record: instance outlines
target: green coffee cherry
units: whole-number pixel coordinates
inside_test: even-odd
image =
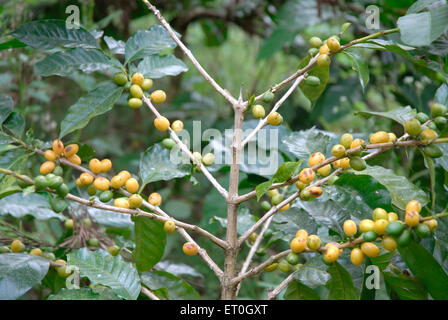
[[[429,120],[429,116],[426,114],[422,112],[418,112],[420,113],[417,113],[416,118],[420,123],[424,123]]]
[[[431,236],[431,232],[430,227],[422,223],[421,223],[417,225],[414,230],[418,237],[423,239]]]
[[[320,85],[320,83],[321,83],[319,78],[315,76],[309,76],[305,79],[304,83],[310,86],[311,86],[315,87]]]
[[[51,208],[54,212],[59,213],[63,211],[68,205],[67,201],[62,198],[58,197],[54,197],[54,198],[50,200],[50,204]]]
[[[62,184],[56,189],[56,193],[62,198],[65,198],[69,192],[68,186],[67,185],[63,183],[64,184]]]
[[[405,229],[399,237],[398,236],[397,242],[398,246],[403,247],[408,246],[412,239],[412,235],[410,231],[406,229]]]
[[[289,264],[287,260],[283,259],[281,260],[280,261],[278,267],[282,272],[287,273],[288,273],[292,270],[292,266]]]
[[[263,101],[267,103],[271,102],[271,100],[272,102],[275,96],[273,92],[269,91],[268,91],[264,93],[263,97]]]
[[[267,201],[263,201],[261,204],[262,209],[266,211],[269,211],[271,208],[271,204]]]
[[[434,144],[429,144],[431,145],[428,145],[423,148],[423,152],[427,155],[432,158],[438,158],[443,156],[443,152],[441,150],[438,146]]]
[[[292,265],[295,265],[299,263],[299,255],[298,255],[295,253],[292,252],[288,254],[286,258],[287,262]]]
[[[271,199],[272,206],[273,205],[277,205],[283,201],[284,197],[281,194],[278,194],[274,195]]]
[[[166,138],[162,140],[162,145],[166,148],[170,150],[176,145],[176,143],[173,139],[169,138]]]
[[[35,184],[36,190],[43,190],[48,187],[48,182],[45,176],[40,175],[35,178]]]
[[[99,196],[99,200],[104,203],[106,203],[110,201],[113,197],[113,192],[109,190],[105,190],[107,191],[103,191]]]
[[[417,137],[421,130],[421,125],[419,121],[417,119],[413,118],[406,121],[405,126],[405,131],[412,137]]]
[[[351,168],[352,168],[357,171],[361,171],[365,169],[366,168],[366,164],[365,160],[360,157],[354,157],[350,158],[350,164]]]
[[[55,166],[57,167],[53,170],[53,174],[55,174],[57,176],[62,176],[64,172],[63,173],[63,168],[60,166]]]
[[[53,178],[49,179],[48,180],[49,183],[48,184],[49,187],[54,190],[58,189],[63,183],[64,182],[62,177],[58,176],[54,176]]]
[[[89,185],[87,189],[87,192],[89,196],[93,196],[96,195],[97,191],[97,190],[93,183]]]
[[[441,116],[434,118],[434,124],[435,124],[437,128],[442,129],[446,126],[447,122],[447,119],[445,117]]]
[[[99,245],[99,240],[96,238],[90,238],[87,243],[90,246],[94,247],[98,247]]]
[[[434,117],[442,116],[446,115],[446,114],[448,110],[447,106],[443,105],[439,103],[436,103],[432,105],[431,110],[431,115]]]
[[[401,234],[405,229],[405,224],[399,221],[394,221],[387,226],[386,231],[387,234],[393,237],[397,237],[401,235]]]
[[[114,83],[120,86],[122,86],[126,84],[128,80],[126,74],[122,72],[118,72],[114,74],[113,79]]]
[[[376,240],[378,236],[374,231],[368,231],[362,234],[362,236],[363,240],[367,242],[371,242]]]

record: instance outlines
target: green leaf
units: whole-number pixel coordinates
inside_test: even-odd
[[[372,276],[372,274],[366,272],[367,267],[371,265],[372,264],[369,258],[365,256],[362,285],[360,296],[360,300],[375,300],[376,290],[375,288],[367,288],[367,279]]]
[[[0,128],[4,121],[6,120],[13,110],[14,106],[12,98],[10,96],[6,95],[0,93]]]
[[[422,281],[424,285],[433,298],[437,300],[448,300],[448,291],[445,289],[448,288],[448,276],[440,265],[430,253],[426,249],[416,242],[412,241],[408,246],[398,248],[400,254],[407,266],[415,277]]]
[[[188,71],[188,68],[183,61],[177,58],[174,55],[170,54],[165,56],[153,55],[148,56],[143,59],[138,65],[137,70],[145,76],[145,78],[154,78],[152,79],[160,78],[166,76],[175,76],[183,72]]]
[[[111,59],[100,51],[93,49],[75,48],[65,51],[61,51],[47,56],[42,60],[35,64],[34,70],[36,74],[43,76],[57,75],[62,76],[71,76],[74,72],[79,70],[85,73],[90,73],[96,71],[109,69],[113,67],[117,68],[121,67],[120,63],[116,60]]]
[[[392,252],[386,253],[378,256],[374,258],[369,258],[371,264],[378,266],[381,271],[385,269],[389,264],[392,259],[396,254],[396,252],[394,251]]]
[[[307,98],[313,103],[319,98],[324,91],[326,87],[327,83],[329,79],[329,66],[325,67],[321,67],[316,64],[312,69],[307,72],[309,76],[314,76],[319,78],[320,82],[319,86],[313,86],[306,83],[306,81],[302,81],[299,86],[302,91]],[[308,54],[307,56],[300,61],[298,68],[301,69],[307,66],[311,58]]]
[[[134,261],[139,272],[142,272],[150,270],[160,261],[163,256],[166,242],[166,234],[163,227],[164,223],[143,217],[134,217],[133,220],[135,224],[135,249],[133,253]]]
[[[358,175],[369,175],[375,179],[384,186],[389,192],[392,200],[392,204],[405,211],[406,204],[412,200],[417,200],[424,206],[428,201],[428,197],[423,191],[413,184],[405,177],[396,175],[392,170],[384,168],[380,166],[368,166],[366,169],[360,172],[353,172]]]
[[[417,13],[421,11],[434,3],[439,2],[439,0],[419,0],[415,2],[408,8],[407,12],[408,13],[406,14]]]
[[[4,128],[8,129],[12,134],[15,137],[20,139],[23,135],[25,128],[25,119],[23,115],[17,112],[13,111],[3,123]]]
[[[326,271],[327,267],[323,262],[320,255],[316,255],[310,259],[302,266],[299,269],[294,276],[295,279],[302,282],[306,285],[310,287],[314,287],[327,284],[331,277],[330,273]]]
[[[318,293],[311,288],[305,285],[298,281],[293,281],[288,284],[284,297],[287,300],[320,300]]]
[[[154,25],[148,30],[141,30],[137,31],[134,35],[130,37],[126,43],[125,52],[125,58],[126,64],[135,60],[143,58],[149,55],[157,54],[161,51],[168,48],[172,49],[176,47],[176,44],[164,27],[160,25]]]
[[[292,177],[297,169],[300,165],[302,161],[296,162],[285,162],[278,168],[276,172],[271,179],[260,184],[256,186],[257,201],[269,190],[270,186],[274,183],[278,183],[286,181]]]
[[[123,91],[123,87],[118,87],[109,83],[108,84],[102,85],[91,91],[85,96],[81,97],[76,103],[69,108],[67,114],[61,123],[59,138],[61,138],[74,131],[85,127],[91,119],[107,112],[111,110],[115,102],[120,96]]]
[[[307,161],[309,157],[312,153],[319,152],[323,153],[325,155],[328,144],[329,145],[331,137],[327,132],[317,129],[313,127],[313,128],[306,130],[295,132],[293,132],[289,135],[285,137],[281,140],[282,144],[281,145],[282,151],[286,151],[291,153],[299,159],[302,160]]]
[[[417,281],[409,276],[402,274],[396,275],[391,272],[383,272],[384,279],[386,283],[398,296],[402,300],[428,300],[428,295],[426,290],[422,284]]]
[[[24,253],[5,253],[0,255],[0,300],[11,300],[19,298],[34,286],[40,283],[47,273],[49,268],[49,260],[41,257]]]
[[[9,214],[16,218],[21,218],[27,215],[30,215],[39,220],[47,220],[52,218],[56,218],[62,221],[66,219],[63,215],[57,214],[51,209],[48,200],[48,196],[45,194],[36,193],[32,193],[26,196],[20,193],[15,193],[4,198],[0,200],[0,216]]]
[[[3,50],[17,48],[25,47],[27,45],[16,39],[13,39],[2,43],[0,43],[0,51]]]
[[[142,183],[141,189],[143,189],[145,185],[151,182],[163,180],[166,181],[187,176],[191,171],[191,164],[187,163],[183,164],[181,156],[176,157],[172,160],[170,157],[171,152],[175,152],[179,155],[179,150],[173,148],[171,151],[161,146],[161,144],[155,144],[147,149],[141,156],[139,166],[140,170],[139,172]]]
[[[297,203],[293,203],[289,210],[285,211],[281,211],[275,214],[271,224],[272,229],[274,232],[274,238],[280,239],[288,242],[295,237],[297,230],[302,229],[307,230],[310,234],[317,232],[317,223],[313,216],[298,206]]]
[[[47,300],[114,300],[119,298],[112,293],[110,293],[107,295],[98,293],[89,288],[83,288],[77,289],[70,289],[62,288],[58,293],[54,295],[50,295]]]
[[[262,196],[267,192],[269,191],[269,189],[273,183],[272,179],[267,181],[266,181],[256,186],[255,191],[256,189],[257,201],[259,201]]]
[[[448,105],[448,84],[444,83],[438,88],[435,94],[435,102],[446,105]]]
[[[366,60],[354,49],[348,49],[343,51],[343,52],[351,58],[352,63],[352,67],[358,74],[360,83],[363,89],[364,90],[368,83],[370,78],[369,73],[368,64]]]
[[[355,112],[355,115],[360,115],[364,116],[368,118],[372,116],[378,116],[390,119],[399,123],[404,126],[407,120],[414,118],[415,118],[416,114],[415,110],[410,107],[411,106],[405,106],[407,107],[398,108],[392,111],[381,112],[367,111],[361,111]]]
[[[141,278],[142,282],[158,296],[166,296],[167,299],[172,300],[196,300],[200,298],[198,292],[189,284],[184,280],[170,273],[164,271],[155,270],[147,272],[141,274]]]
[[[22,42],[32,47],[45,50],[52,49],[56,47],[75,48],[75,47],[86,48],[98,48],[98,44],[94,37],[86,30],[81,27],[77,29],[67,29],[65,20],[48,19],[48,20],[33,21],[22,25],[14,31],[12,33],[13,36]]]
[[[67,255],[69,265],[73,265],[78,267],[80,272],[80,277],[88,277],[92,284],[95,285],[100,284],[111,288],[116,295],[124,299],[131,300],[137,299],[141,289],[139,278],[137,271],[130,263],[123,261],[120,255],[113,257],[107,251],[100,249],[96,251],[90,251],[86,248],[82,248]]]
[[[331,266],[326,271],[331,274],[331,278],[326,285],[329,290],[328,295],[328,299],[333,300],[359,300],[359,295],[358,291],[354,285],[353,280],[351,276],[345,268],[337,262],[333,262]]]

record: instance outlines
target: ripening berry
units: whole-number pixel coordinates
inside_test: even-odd
[[[320,238],[316,235],[309,235],[307,241],[307,247],[312,250],[318,250],[321,246],[321,242]]]
[[[138,85],[134,84],[130,87],[130,93],[132,97],[137,98],[141,98],[143,96],[143,92],[142,88]]]
[[[128,106],[134,109],[136,109],[141,107],[143,103],[141,99],[137,98],[130,98],[128,101]]]
[[[283,195],[281,194],[275,194],[271,199],[271,200],[272,205],[277,205],[283,201],[284,199]]]
[[[87,192],[89,196],[92,196],[96,195],[97,191],[97,190],[93,184],[90,184],[87,188]]]
[[[413,118],[406,121],[405,126],[405,131],[412,137],[417,137],[421,130],[421,125],[419,121],[417,119]]]
[[[308,185],[302,182],[303,181],[298,180],[295,184],[297,188],[297,189],[302,190]]]
[[[160,206],[162,202],[162,198],[160,194],[156,192],[149,194],[148,202],[152,205],[155,206]]]
[[[165,131],[169,128],[170,124],[169,120],[166,118],[162,116],[160,116],[154,119],[154,124],[157,129],[161,131]]]
[[[344,146],[347,149],[349,149],[351,144],[353,141],[353,137],[350,133],[346,133],[342,135],[340,139],[340,144]]]
[[[364,254],[369,257],[376,257],[379,255],[380,251],[380,250],[374,243],[370,242],[365,242],[361,244],[361,249]]]
[[[384,219],[377,219],[379,220],[375,220],[374,224],[374,228],[373,230],[376,234],[380,235],[384,235],[386,233],[386,229],[389,223],[388,220]]]
[[[329,245],[326,250],[324,255],[324,259],[328,262],[330,263],[335,261],[338,259],[340,252],[340,251],[338,247],[333,245]]]
[[[70,144],[64,148],[64,156],[67,158],[71,157],[72,155],[77,154],[79,150],[79,146],[76,144]]]
[[[141,196],[137,194],[134,194],[129,197],[128,201],[130,208],[139,208],[141,205],[143,200]]]
[[[306,239],[302,237],[296,237],[290,242],[290,246],[291,250],[295,253],[299,253],[304,251],[306,247],[306,245],[307,239]]]
[[[128,79],[127,78],[126,74],[123,72],[118,72],[113,75],[113,79],[114,83],[120,86],[122,86],[126,84]]]
[[[79,178],[75,180],[75,182],[76,186],[80,187],[84,186],[80,179]]]
[[[311,183],[314,179],[315,178],[315,174],[313,170],[310,168],[305,168],[304,170],[303,168],[299,174],[299,177],[300,181],[306,184],[307,184]]]
[[[89,167],[91,171],[95,174],[96,174],[100,173],[102,169],[101,162],[99,159],[95,158],[94,158],[89,161]]]
[[[52,148],[54,152],[55,152],[57,156],[60,156],[64,151],[64,145],[61,140],[54,140],[52,144]]]
[[[359,224],[359,230],[363,233],[370,231],[373,231],[374,227],[374,221],[373,221],[369,219],[363,219]]]
[[[320,196],[321,196],[322,192],[323,192],[322,188],[316,186],[312,186],[307,189],[309,189],[310,195],[312,198],[316,198]]]
[[[109,189],[110,187],[110,183],[108,179],[103,177],[97,177],[94,181],[94,185],[97,190],[101,191],[105,191]]]
[[[437,220],[435,219],[429,219],[431,220],[427,220],[423,221],[423,224],[427,225],[430,229],[430,231],[433,231],[437,228],[438,224]]]
[[[371,135],[369,140],[371,144],[386,143],[389,141],[389,137],[387,132],[383,131],[379,131]]]
[[[111,187],[114,189],[118,189],[122,187],[125,183],[124,177],[121,175],[115,175],[111,180]]]
[[[377,208],[373,210],[372,217],[374,221],[381,219],[385,219],[386,220],[388,219],[388,215],[387,211],[382,208]]]
[[[195,243],[191,242],[185,242],[183,246],[183,251],[186,255],[193,256],[197,254],[198,252],[198,247]]]
[[[278,194],[279,194],[279,193],[278,189],[273,189],[268,191],[268,195],[271,199],[274,195]]]
[[[49,149],[45,151],[44,154],[45,159],[49,161],[53,161],[56,160],[57,156],[57,154],[52,150]]]
[[[251,243],[254,243],[256,240],[258,236],[259,235],[255,232],[254,232],[250,234],[249,238],[248,238]]]
[[[184,126],[183,122],[180,120],[176,120],[172,123],[171,127],[175,132],[179,132],[183,130]]]
[[[85,185],[89,185],[94,181],[94,177],[89,173],[85,173],[85,172],[81,174],[79,178],[82,184]]]
[[[301,190],[299,195],[300,199],[304,201],[308,201],[309,200],[311,196],[310,193],[309,188],[304,188],[306,189]]]
[[[314,48],[318,48],[322,46],[322,41],[319,37],[315,36],[311,37],[309,41],[310,45]]]
[[[152,92],[150,96],[152,102],[157,103],[155,104],[163,103],[166,99],[166,93],[162,90],[157,90],[153,92]]]
[[[344,156],[346,151],[343,145],[339,144],[337,144],[333,146],[331,151],[332,155],[336,157],[336,158],[340,158]]]
[[[276,126],[280,125],[283,121],[283,117],[277,112],[272,112],[268,115],[267,120],[268,124],[273,125],[271,126]]]
[[[263,118],[265,115],[265,110],[263,106],[258,104],[259,105],[254,105],[252,108],[252,113],[255,118],[260,119],[258,118]]]
[[[73,229],[74,223],[73,219],[67,219],[64,223],[65,228],[68,229]]]
[[[137,192],[139,188],[139,184],[137,180],[135,178],[131,178],[127,180],[125,184],[126,188],[127,191],[131,193],[135,193]]]
[[[324,161],[325,160],[325,156],[320,152],[316,152],[311,154],[308,160],[309,166],[312,167]]]
[[[149,90],[153,85],[153,80],[149,78],[145,78],[141,86],[141,88],[145,91]]]
[[[343,170],[350,168],[350,158],[346,157],[343,158],[339,160],[339,164],[340,168],[345,169]]]
[[[175,225],[174,221],[170,220],[169,220],[164,223],[164,231],[169,234],[173,234],[175,231],[176,226]]]
[[[299,229],[296,233],[295,237],[298,237],[307,239],[308,237],[308,232],[304,229]]]
[[[280,270],[281,271],[285,273],[289,273],[292,269],[292,267],[287,260],[283,259],[279,261],[278,267]]]
[[[327,44],[325,44],[321,46],[319,50],[319,54],[322,55],[327,54],[329,51],[329,46],[328,48]]]
[[[40,167],[40,174],[45,175],[49,174],[50,173],[54,170],[56,166],[54,162],[50,161],[45,161]]]
[[[208,153],[204,155],[201,160],[202,162],[205,166],[209,166],[213,165],[214,161],[215,161],[215,157],[213,153]]]
[[[357,227],[356,223],[352,220],[346,220],[343,225],[343,229],[345,234],[349,236],[354,236],[357,232]]]
[[[337,160],[332,162],[333,167],[335,170],[341,167],[340,160]]]
[[[392,237],[388,236],[384,236],[382,240],[382,244],[383,248],[387,250],[388,251],[393,251],[397,248],[397,244],[395,240]]]
[[[327,67],[331,64],[331,60],[329,56],[326,54],[322,54],[317,57],[317,65],[320,67]]]
[[[108,246],[107,251],[113,256],[117,256],[119,254],[120,250],[120,249],[117,245],[113,245],[109,247]]]
[[[388,214],[388,218],[386,219],[390,222],[388,223],[393,222],[398,220],[398,215],[394,212],[389,212]]]
[[[104,160],[101,160],[100,164],[101,168],[101,172],[104,173],[105,173],[111,170],[112,166],[112,164],[111,160],[107,159],[102,159]]]
[[[132,84],[135,84],[141,86],[143,84],[144,78],[143,74],[138,72],[137,72],[132,75],[131,80]]]
[[[353,140],[351,144],[350,145],[350,149],[356,148],[360,146],[364,146],[365,142],[363,139],[356,138],[358,139]],[[351,154],[353,155],[361,155],[362,153],[362,151],[357,152]]]
[[[120,177],[121,175],[125,183],[128,179],[132,178],[131,177],[131,175],[127,170],[123,170],[119,172],[118,174]]]
[[[388,141],[386,142],[391,142],[393,143],[397,141],[397,138],[395,134],[391,132],[389,133],[388,134]]]
[[[66,159],[71,163],[75,164],[76,165],[81,165],[82,161],[80,157],[76,154],[75,154],[70,157]]]
[[[448,107],[444,105],[439,103],[434,103],[431,107],[431,114],[433,117],[444,116],[446,115]]]
[[[405,211],[406,212],[417,211],[415,212],[420,213],[422,208],[422,207],[419,201],[417,200],[412,200],[408,202],[406,206]]]
[[[278,263],[273,263],[269,265],[264,268],[264,271],[267,272],[272,272],[276,270],[278,266]]]
[[[116,198],[114,201],[114,206],[116,207],[128,209],[130,208],[130,204],[129,203],[128,198],[124,197],[120,198]]]
[[[406,212],[405,217],[405,221],[408,226],[413,227],[417,226],[418,225],[420,220],[420,216],[418,212],[416,211],[409,211],[411,212]]]
[[[42,250],[39,248],[33,248],[30,252],[31,255],[42,256]]]
[[[279,210],[280,211],[285,211],[289,209],[290,207],[290,203],[285,204],[287,205],[282,206]]]
[[[419,137],[422,141],[422,143],[427,144],[432,140],[437,138],[438,136],[438,135],[434,130],[430,129],[425,129],[420,132]]]
[[[362,264],[364,259],[364,255],[361,249],[357,248],[354,248],[351,252],[350,258],[353,265],[358,266]]]
[[[90,228],[92,226],[92,222],[90,218],[84,218],[82,221],[84,225]]]
[[[328,39],[327,39],[326,43],[330,51],[331,52],[333,53],[339,51],[340,47],[341,47],[339,41],[336,37],[332,37]]]
[[[11,246],[11,251],[14,253],[19,253],[23,250],[24,246],[22,242],[21,241],[16,239],[17,240],[12,241]]]

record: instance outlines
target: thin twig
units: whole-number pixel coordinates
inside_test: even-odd
[[[297,272],[295,271],[291,273],[277,286],[277,287],[267,293],[266,300],[274,300],[277,296],[288,284],[294,280],[294,274]]]
[[[157,297],[153,292],[146,288],[147,287],[142,286],[141,288],[141,292],[145,295],[152,300],[159,300],[161,299]]]

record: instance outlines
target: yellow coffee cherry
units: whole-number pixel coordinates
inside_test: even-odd
[[[79,178],[79,179],[83,185],[89,185],[94,181],[94,177],[89,173],[82,173]]]
[[[299,253],[304,251],[306,249],[306,245],[307,239],[306,239],[302,237],[296,237],[290,242],[290,246],[291,250],[295,253]]]
[[[153,92],[152,92],[150,96],[152,102],[156,103],[157,104],[162,103],[166,101],[166,93],[162,90],[157,90]]]
[[[295,237],[297,238],[298,237],[307,239],[308,237],[308,232],[304,229],[299,229],[296,233]]]
[[[306,184],[307,184],[311,183],[314,179],[315,178],[315,174],[313,170],[310,168],[305,168],[300,171],[299,176],[300,181]]]
[[[142,88],[138,85],[136,84],[132,84],[130,88],[130,93],[132,97],[137,98],[141,98],[143,96],[143,92]]]
[[[79,178],[75,180],[75,184],[79,187],[80,187],[84,186],[80,179]]]
[[[268,191],[268,196],[271,198],[276,195],[280,193],[279,192],[278,189],[273,189]]]
[[[328,176],[331,172],[331,165],[329,164],[326,165],[317,170],[317,172],[320,176],[324,177]]]
[[[141,196],[137,194],[134,194],[129,197],[128,201],[130,208],[139,208],[141,205],[143,200]]]
[[[350,145],[350,149],[353,149],[363,145],[366,142],[362,139],[356,138],[358,139],[354,139]],[[353,155],[359,155],[363,152],[361,151],[359,152],[353,153]]]
[[[393,143],[397,141],[397,138],[395,134],[391,132],[389,133],[388,134],[388,142],[392,142]]]
[[[350,258],[353,265],[358,266],[362,264],[364,260],[364,254],[361,249],[357,248],[354,248],[351,252]]]
[[[343,225],[343,229],[345,234],[349,236],[354,236],[357,232],[357,227],[356,223],[352,220],[346,220]]]
[[[131,80],[132,84],[136,84],[137,85],[142,86],[144,81],[144,77],[142,73],[137,72],[132,75]]]
[[[316,198],[322,195],[323,190],[322,189],[322,188],[316,186],[312,186],[308,188],[310,195],[312,198]]]
[[[175,231],[176,226],[175,225],[174,221],[170,220],[169,220],[164,223],[164,231],[169,234],[173,234]]]
[[[307,247],[312,250],[318,250],[321,246],[321,242],[320,238],[316,235],[309,235],[307,241]]]
[[[141,86],[141,88],[145,91],[149,90],[153,85],[153,80],[149,78],[145,78]]]
[[[395,240],[392,237],[388,236],[384,236],[382,240],[382,244],[383,248],[389,251],[393,251],[397,248],[397,244]]]
[[[380,251],[380,250],[374,243],[370,242],[365,242],[361,244],[361,249],[364,254],[369,257],[376,257],[379,255]]]
[[[278,263],[274,262],[276,263],[273,263],[265,267],[264,270],[266,272],[272,272],[276,270],[278,266]]]
[[[319,37],[315,36],[313,36],[309,41],[310,45],[314,48],[318,48],[322,45],[322,41]]]
[[[302,190],[308,185],[306,184],[299,180],[299,182],[298,180],[295,184],[297,188],[297,189]]]
[[[56,161],[57,155],[53,150],[46,150],[44,153],[44,155],[45,159],[49,161],[54,161],[55,159]]]
[[[128,198],[124,197],[120,198],[118,198],[114,199],[114,206],[116,207],[128,209],[130,208],[130,204],[129,203]]]
[[[340,160],[336,160],[332,162],[333,167],[335,170],[341,167],[341,165]]]
[[[170,124],[169,120],[166,118],[162,116],[160,116],[155,119],[154,120],[154,124],[156,128],[160,131],[165,131],[169,128]]]
[[[409,211],[411,212],[406,212],[405,217],[405,221],[408,226],[413,227],[417,226],[418,225],[420,220],[420,216],[418,212],[416,211]]]
[[[383,235],[386,233],[386,229],[389,223],[388,220],[384,219],[379,219],[374,222],[374,227],[373,231],[377,234],[379,235]]]
[[[388,220],[389,222],[393,222],[398,220],[398,215],[394,212],[389,212],[388,215]]]
[[[172,123],[171,127],[175,132],[179,132],[183,130],[184,126],[183,122],[180,120],[176,120]]]
[[[326,54],[329,52],[329,48],[327,44],[325,44],[321,46],[319,50],[319,54],[321,55]]]
[[[149,194],[148,202],[152,205],[155,206],[160,206],[162,202],[162,198],[160,194],[156,192]]]
[[[340,47],[341,47],[338,39],[334,37],[328,38],[326,43],[330,51],[331,52],[333,53],[339,51]]]
[[[283,120],[283,117],[277,112],[272,112],[268,115],[267,120],[268,124],[272,125],[273,126],[277,126],[281,124]]]
[[[389,141],[389,137],[387,132],[383,131],[379,131],[371,135],[369,140],[371,144],[385,143]]]
[[[130,98],[128,101],[128,106],[134,109],[136,109],[140,108],[143,104],[142,100],[138,98]]]
[[[64,150],[64,145],[62,141],[60,140],[54,140],[52,144],[52,148],[54,152],[55,152],[58,157],[62,154],[63,154]]]
[[[89,167],[91,171],[95,174],[96,174],[100,173],[102,169],[101,162],[99,159],[95,158],[94,158],[89,161]]]
[[[329,245],[326,250],[324,255],[324,259],[328,262],[333,262],[337,260],[340,254],[340,252],[339,248],[333,245]]]
[[[343,249],[338,247],[338,243],[334,242],[330,242],[326,244],[325,247],[326,248],[330,247],[328,246],[333,246],[339,249],[339,254],[342,254],[343,253]]]
[[[308,160],[309,166],[312,167],[324,161],[325,160],[325,156],[320,152],[316,152],[311,154]]]
[[[31,250],[30,253],[31,255],[42,256],[42,250],[39,248],[35,248]]]
[[[259,235],[255,232],[253,232],[249,237],[249,239],[250,243],[254,243],[256,240],[258,236]]]
[[[340,168],[345,169],[343,170],[350,168],[350,159],[347,157],[345,157],[339,160],[339,162]]]
[[[50,161],[45,161],[40,167],[40,174],[45,175],[50,173],[54,170],[56,166],[54,162]]]
[[[382,208],[375,208],[373,212],[372,217],[374,221],[381,219],[385,219],[386,220],[388,219],[388,215],[387,211]]]
[[[255,118],[260,119],[258,118],[263,118],[265,115],[265,110],[263,106],[258,104],[259,105],[254,105],[252,108],[252,113]]]
[[[183,245],[183,249],[182,247],[184,253],[189,256],[193,256],[197,254],[199,249],[197,245],[195,243],[191,242],[187,242]]]
[[[120,175],[115,175],[111,180],[111,187],[114,189],[118,189],[124,186],[125,182],[124,177]]]
[[[431,229],[429,230],[433,231],[437,228],[438,224],[437,220],[435,219],[429,219],[431,220],[426,220],[422,223],[426,225]]]
[[[126,188],[127,191],[131,193],[135,193],[137,192],[139,188],[139,184],[137,180],[135,178],[131,178],[127,180],[125,184]]]
[[[94,181],[94,185],[96,189],[100,191],[104,191],[109,190],[110,186],[110,183],[108,179],[103,177],[97,177]]]
[[[339,144],[335,144],[337,145],[334,145],[331,151],[332,155],[338,158],[340,158],[344,156],[346,151],[343,145]]]
[[[323,55],[319,55],[317,59],[317,65],[320,67],[327,67],[331,64],[331,60],[329,56],[326,54],[321,54]]]
[[[11,251],[14,253],[19,253],[23,250],[24,246],[22,242],[21,241],[16,239],[17,240],[13,240],[11,244]]]
[[[373,231],[374,227],[374,221],[373,221],[369,219],[363,219],[359,224],[359,230],[363,233],[370,231]]]
[[[419,201],[417,200],[412,200],[407,203],[405,211],[407,212],[416,211],[418,213],[422,212],[421,211],[422,207]]]
[[[347,133],[346,133],[342,135],[340,139],[340,144],[344,146],[347,149],[349,149],[353,140],[353,136],[351,134]]]
[[[285,211],[289,209],[290,207],[290,203],[289,203],[285,205],[278,210],[280,211]]]
[[[123,170],[119,172],[118,174],[120,177],[121,175],[125,183],[128,179],[132,178],[131,177],[131,175],[127,170]]]
[[[72,155],[77,154],[79,150],[79,146],[76,144],[71,144],[64,148],[64,156],[67,158],[71,157]]]
[[[112,164],[111,160],[107,159],[104,159],[100,161],[101,171],[101,172],[105,173],[111,170],[112,166]]]
[[[67,158],[68,161],[72,163],[77,165],[81,165],[82,161],[80,157],[76,154],[72,155],[71,157]]]

